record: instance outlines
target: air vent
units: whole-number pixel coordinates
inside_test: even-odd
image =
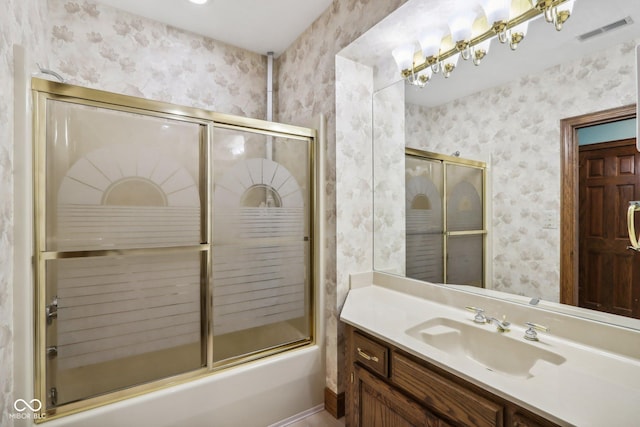
[[[633,23],[633,19],[629,16],[627,17],[611,23],[601,27],[578,36],[578,40],[582,42],[595,36],[609,32],[613,30]]]

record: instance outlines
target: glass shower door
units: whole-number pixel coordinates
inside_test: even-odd
[[[215,127],[214,132],[213,157],[213,291],[213,363],[217,364],[310,339],[311,335],[311,228],[310,220],[311,156],[312,150],[310,138],[297,139],[227,127]]]
[[[406,277],[437,283],[444,283],[444,266],[443,262],[444,250],[443,234],[444,230],[443,211],[443,196],[444,190],[443,165],[440,161],[408,156],[405,161],[406,205]]]
[[[446,163],[446,237],[447,252],[446,275],[446,283],[471,285],[480,287],[484,287],[484,240],[486,232],[484,228],[484,169],[476,167]]]
[[[43,297],[47,315],[43,325],[45,354],[39,355],[46,368],[46,377],[41,394],[47,396],[46,408],[53,408],[117,390],[200,369],[205,363],[206,314],[200,301],[207,272],[206,226],[201,219],[207,204],[206,192],[201,184],[206,162],[205,139],[206,125],[127,111],[48,99],[43,102],[47,124],[44,143],[37,147],[41,172],[36,178],[40,212],[38,225],[39,281],[44,287]]]
[[[316,130],[229,115],[34,79],[34,267],[35,280],[34,305],[34,396],[43,405],[37,410],[39,419],[51,419],[203,377],[215,371],[312,344],[314,329],[314,223]]]
[[[408,148],[405,151],[406,242],[406,276],[435,283],[457,284],[484,287],[484,260],[486,231],[484,224],[485,164],[480,162]]]

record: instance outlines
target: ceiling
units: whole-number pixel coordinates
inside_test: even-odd
[[[407,85],[406,102],[430,107],[443,104],[488,88],[504,84],[519,77],[538,73],[544,78],[542,71],[555,65],[577,59],[627,41],[640,39],[640,1],[620,0],[577,0],[572,15],[560,33],[542,19],[532,22],[527,35],[516,51],[511,51],[508,46],[499,44],[494,40],[487,56],[478,67],[461,59],[449,80],[436,74],[424,89]],[[392,50],[402,44],[416,40],[418,35],[426,26],[445,25],[453,13],[452,5],[461,5],[459,0],[455,4],[450,0],[410,0],[346,48],[340,54],[383,71],[389,70],[394,81],[399,80],[399,73],[391,54]],[[633,23],[610,32],[598,35],[583,42],[578,40],[577,36],[622,19],[628,16],[632,17]],[[379,82],[378,89],[390,82]]]
[[[298,37],[306,29],[329,7],[333,0],[209,0],[205,5],[197,5],[185,0],[98,0],[99,2],[122,10],[199,34],[260,54],[274,53],[276,57],[287,49]]]
[[[516,78],[545,70],[556,64],[566,62],[629,40],[640,38],[640,1],[622,0],[577,0],[573,13],[562,31],[558,32],[540,18],[532,23],[527,36],[515,52],[494,41],[490,51],[479,67],[460,61],[451,78],[445,80],[437,74],[424,90],[407,86],[407,102],[428,106],[439,105],[484,89],[504,84]],[[276,57],[287,49],[331,4],[332,0],[210,0],[205,5],[195,5],[186,0],[98,0],[102,3],[261,54],[273,51]],[[391,53],[394,48],[408,41],[417,40],[417,35],[427,26],[445,26],[456,9],[469,4],[467,0],[410,0],[341,52],[342,55],[391,74],[397,79],[398,74]],[[632,17],[632,24],[581,42],[577,36],[627,17]]]

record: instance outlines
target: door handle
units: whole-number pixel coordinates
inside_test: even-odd
[[[631,245],[626,248],[631,249],[636,251],[640,251],[640,246],[635,230],[634,220],[636,211],[640,210],[640,201],[630,201],[627,213],[627,225],[629,238]]]

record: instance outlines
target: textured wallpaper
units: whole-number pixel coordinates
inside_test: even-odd
[[[414,105],[406,105],[407,146],[448,154],[459,149],[463,158],[487,161],[492,191],[492,215],[489,232],[493,235],[490,249],[493,289],[559,301],[559,228],[544,228],[545,215],[550,215],[559,222],[560,194],[562,183],[560,175],[560,119],[636,103],[635,62],[635,47],[637,39],[568,63],[553,67],[542,73],[526,76],[509,84],[480,92],[439,107],[430,109]]]
[[[405,192],[397,189],[405,189],[405,173],[388,173],[392,171],[403,171],[405,162],[405,107],[405,93],[404,82],[400,81],[374,93],[372,102],[374,119],[373,126],[373,161],[374,203],[373,207],[374,225],[373,248],[373,264],[376,270],[396,274],[405,275],[406,241],[405,213],[406,211]]]
[[[335,188],[337,200],[336,243],[335,251],[336,255],[336,316],[328,316],[326,327],[329,335],[338,332],[337,348],[333,351],[339,351],[338,363],[341,363],[341,344],[342,328],[339,319],[339,314],[349,289],[349,273],[372,271],[373,219],[372,205],[373,197],[372,167],[373,162],[371,146],[373,123],[373,116],[370,104],[373,93],[373,72],[371,68],[342,57],[336,56],[336,75],[341,77],[336,82],[336,166],[336,181]],[[340,377],[341,372],[327,371]],[[328,345],[328,350],[334,349]]]
[[[278,101],[278,121],[305,126],[310,124],[313,117],[321,113],[325,114],[327,123],[326,160],[326,240],[324,246],[326,253],[325,277],[322,284],[325,294],[327,387],[336,392],[342,391],[341,380],[338,376],[343,357],[342,335],[337,330],[340,309],[349,285],[344,279],[361,265],[357,257],[344,260],[340,265],[344,270],[341,281],[337,283],[336,248],[336,225],[338,221],[350,221],[350,218],[339,218],[336,205],[350,200],[336,194],[336,131],[335,54],[407,0],[334,0],[332,6],[311,25],[278,59],[277,97]]]
[[[266,57],[210,39],[90,1],[48,0],[50,23],[49,33],[52,53],[51,68],[63,75],[70,83],[119,93],[261,119],[266,118]]]

